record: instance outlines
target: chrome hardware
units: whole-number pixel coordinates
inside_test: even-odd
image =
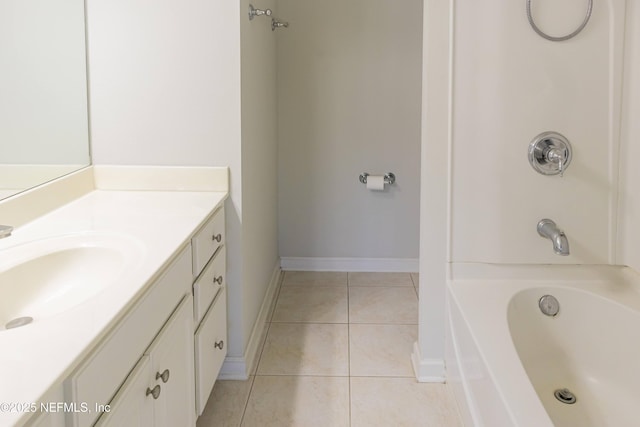
[[[389,172],[384,175],[384,183],[388,185],[391,185],[395,183],[396,179],[396,177],[394,173]],[[370,174],[366,172],[361,174],[360,173],[359,180],[362,184],[366,184],[367,182],[367,178]]]
[[[533,139],[529,145],[528,155],[529,161],[533,168],[538,172],[544,175],[558,175],[563,176],[564,172],[570,164],[572,157],[572,149],[570,144],[566,137],[556,132],[544,132]]]
[[[254,17],[259,16],[271,16],[273,12],[269,9],[263,10],[254,8],[252,4],[250,4],[249,7],[249,20],[253,20]]]
[[[222,350],[224,346],[224,341],[222,340],[214,343],[214,348],[218,348],[218,349]]]
[[[169,369],[167,369],[163,371],[161,375],[160,372],[157,372],[156,375],[156,380],[161,379],[163,383],[167,383],[169,379],[170,375],[170,373]]]
[[[218,283],[216,284],[222,285],[223,280],[223,276],[218,276],[218,277],[213,279],[213,283]]]
[[[566,256],[570,254],[568,239],[563,231],[558,228],[555,222],[549,219],[542,219],[537,225],[537,230],[539,235],[552,240],[554,253],[562,256]]]
[[[154,399],[158,399],[159,396],[161,392],[161,388],[160,385],[156,385],[153,389],[147,388],[146,392],[146,396],[148,396],[150,394],[152,395]]]
[[[547,316],[554,317],[558,314],[560,308],[558,300],[554,296],[550,295],[545,295],[540,298],[538,303],[539,307],[543,314]]]
[[[281,27],[288,28],[289,24],[288,22],[281,22],[277,20],[274,18],[272,18],[272,22],[271,27],[272,25],[272,31],[274,31],[278,28],[283,28]]]
[[[550,41],[558,42],[570,39],[574,37],[582,31],[587,24],[592,14],[593,4],[593,0],[587,0],[587,9],[585,17],[583,21],[576,30],[569,34],[564,36],[551,36],[545,33],[537,27],[534,21],[531,11],[531,0],[526,0],[526,12],[529,23],[535,32],[542,37]]]
[[[222,238],[222,236],[219,232],[219,234],[215,235],[212,236],[212,240],[217,242],[220,243]]]
[[[0,225],[0,238],[5,238],[10,236],[13,230],[13,228],[12,226],[4,225]]]

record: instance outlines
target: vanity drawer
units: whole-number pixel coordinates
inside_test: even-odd
[[[226,312],[226,290],[223,286],[212,306],[206,315],[203,322],[195,334],[195,358],[196,380],[196,410],[198,417],[202,414],[219,372],[224,360],[227,351]]]
[[[195,324],[198,325],[204,316],[218,292],[226,281],[225,271],[226,259],[226,251],[220,250],[207,266],[194,285],[194,316]]]
[[[225,240],[225,231],[224,206],[217,210],[209,220],[203,226],[192,239],[191,243],[193,252],[193,278],[197,277],[206,265],[209,260],[219,247],[223,245]]]

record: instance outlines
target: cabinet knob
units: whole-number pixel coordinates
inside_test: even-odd
[[[219,341],[214,343],[214,348],[218,348],[218,349],[222,350],[224,346],[224,341],[222,340]]]
[[[146,396],[148,396],[150,394],[152,395],[154,399],[158,399],[159,395],[160,395],[161,389],[160,385],[156,385],[153,389],[147,388],[146,392]]]
[[[216,242],[220,243],[222,238],[222,236],[219,232],[219,234],[215,235],[212,236],[212,240],[216,241]]]
[[[218,276],[216,279],[214,276],[213,282],[218,284],[221,285],[222,285],[223,280],[223,276]]]
[[[170,375],[170,373],[169,369],[167,369],[163,371],[162,374],[159,372],[156,373],[156,380],[161,379],[163,383],[167,383],[169,379]]]

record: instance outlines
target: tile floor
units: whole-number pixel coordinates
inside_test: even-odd
[[[270,319],[260,358],[254,373],[248,381],[217,381],[204,413],[198,420],[197,427],[263,427],[350,426],[354,427],[397,426],[462,427],[454,399],[446,385],[416,383],[410,359],[413,344],[417,339],[418,307],[418,274],[387,273],[286,272]]]

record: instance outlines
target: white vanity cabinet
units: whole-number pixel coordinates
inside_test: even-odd
[[[154,404],[151,397],[146,393],[149,388],[151,375],[150,356],[143,356],[127,379],[125,383],[110,404],[110,412],[102,414],[95,426],[106,426],[139,427],[152,426],[154,419]]]
[[[182,427],[195,426],[197,416],[201,415],[226,355],[226,258],[224,240],[224,210],[220,206],[192,237],[191,241],[127,314],[64,383],[65,402],[87,403],[89,410],[67,413],[66,425],[74,427],[96,426],[135,427],[145,426]]]
[[[212,216],[196,235],[192,239],[193,261],[193,270],[194,318],[195,334],[194,339],[195,345],[196,397],[196,414],[201,416],[205,406],[226,355],[227,330],[226,325],[226,263],[224,221],[224,210],[221,206]]]
[[[134,427],[149,426],[159,426],[166,427],[195,425],[194,400],[194,376],[192,338],[192,298],[189,296],[185,298],[140,360],[124,384],[110,403],[110,410],[102,415],[96,426]]]
[[[148,389],[154,399],[154,425],[160,427],[189,426],[195,425],[195,388],[194,365],[192,309],[194,299],[189,295],[174,314],[162,333],[154,342],[148,351],[151,362],[152,382]],[[155,389],[159,393],[156,399]]]
[[[157,384],[163,389],[162,402],[175,398],[167,410],[180,419],[179,423],[172,425],[195,426],[193,340],[193,306],[190,287],[192,275],[191,270],[192,260],[191,249],[188,245],[167,269],[93,352],[65,382],[65,398],[66,402],[85,403],[90,410],[67,413],[67,425],[75,427],[91,426],[102,413],[107,404],[116,417],[120,411],[119,405],[131,406],[131,397],[123,398],[138,387],[143,388],[143,378],[148,377],[146,370],[150,370],[152,377],[169,369],[169,381],[162,385],[162,377],[157,381],[147,381],[147,385],[152,391]],[[146,402],[153,399],[154,395],[142,393],[145,404],[136,409],[128,407],[121,409],[125,413],[131,412],[132,423],[138,412],[146,414]],[[167,414],[159,414],[159,422],[142,425],[162,425]],[[110,421],[105,412],[105,425],[122,425]],[[165,409],[160,405],[154,405],[154,413]]]

